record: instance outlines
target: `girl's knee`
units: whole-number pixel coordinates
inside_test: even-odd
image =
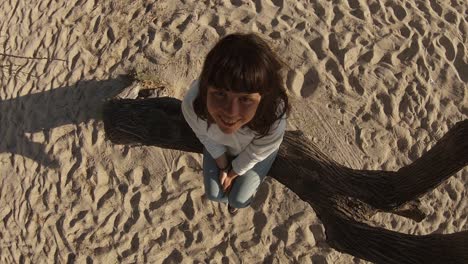
[[[207,198],[208,199],[212,201],[218,202],[222,200],[224,195],[224,194],[221,193],[215,194],[211,192],[206,192],[205,194]]]
[[[247,199],[242,199],[242,197],[231,197],[230,195],[229,199],[229,203],[232,207],[237,208],[243,208],[248,207],[251,201],[252,197],[250,197]]]

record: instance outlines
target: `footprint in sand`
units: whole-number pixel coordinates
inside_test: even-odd
[[[445,49],[445,56],[447,60],[452,61],[455,59],[455,50],[452,42],[444,35],[443,35],[438,39],[438,43]]]
[[[437,3],[438,2],[434,0],[430,0],[430,6],[434,12],[435,12],[440,16],[442,16],[442,7]]]
[[[226,25],[229,24],[224,16],[220,16],[213,14],[204,14],[199,18],[198,23],[203,26],[214,32],[216,32],[217,36],[224,36],[226,33]]]
[[[395,4],[391,4],[391,7],[393,11],[394,16],[400,21],[403,21],[404,19],[407,15],[407,13],[403,7],[399,5]]]
[[[127,219],[127,220],[124,225],[123,232],[125,233],[129,233],[130,229],[136,224],[139,219],[141,214],[139,209],[139,205],[141,198],[141,194],[139,191],[133,195],[130,200],[131,213]],[[128,215],[127,213],[126,218]]]
[[[417,38],[415,34],[414,36],[409,47],[406,48],[397,55],[397,57],[401,62],[405,62],[410,61],[417,55],[420,50],[420,48],[418,42],[418,36]]]
[[[135,233],[130,243],[130,248],[127,249],[122,252],[122,257],[125,258],[129,257],[131,255],[136,253],[139,248],[140,242],[138,235],[138,233]]]
[[[186,217],[189,221],[194,219],[195,214],[193,198],[192,197],[192,191],[190,191],[187,193],[187,197],[183,205],[182,206],[182,211]]]
[[[293,70],[288,72],[286,82],[287,87],[295,96],[302,97],[306,98],[313,94],[317,87],[319,82],[318,77],[316,75],[316,71],[311,69],[305,76],[300,70]]]
[[[457,48],[457,52],[456,57],[454,63],[454,65],[457,71],[460,78],[463,82],[468,83],[468,63],[466,63],[466,59],[465,52],[466,48],[462,43],[458,43]]]
[[[164,32],[160,38],[160,50],[168,55],[173,56],[178,51],[182,48],[183,44],[182,40],[174,35],[167,32]]]
[[[335,27],[337,23],[343,19],[344,15],[342,11],[336,6],[333,9],[333,15],[334,13],[333,19],[331,23],[331,26]]]
[[[363,11],[358,0],[348,0],[348,4],[352,10],[350,12],[351,15],[361,20],[365,20],[364,12]]]

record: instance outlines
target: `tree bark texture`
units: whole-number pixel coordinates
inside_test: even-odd
[[[325,226],[327,243],[337,250],[376,263],[468,263],[468,230],[452,234],[433,234],[421,236],[404,234],[372,226],[369,220],[371,216],[380,211],[395,213],[420,222],[426,216],[419,209],[416,199],[434,188],[468,164],[468,119],[459,122],[425,154],[411,164],[396,171],[381,171],[357,170],[340,165],[320,151],[317,146],[299,131],[287,131],[277,157],[269,173],[270,176],[283,184],[312,206]],[[132,144],[147,145],[198,153],[202,153],[202,145],[183,118],[180,107],[180,100],[172,97],[143,99],[121,99],[108,101],[103,108],[104,125],[107,138],[115,144]]]

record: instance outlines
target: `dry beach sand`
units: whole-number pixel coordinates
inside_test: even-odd
[[[455,123],[468,117],[468,4],[462,0],[420,0],[416,1],[370,0],[307,1],[303,0],[222,0],[214,1],[174,0],[101,0],[1,0],[0,5],[1,80],[0,99],[0,263],[64,263],[71,260],[80,263],[367,263],[362,260],[335,250],[326,245],[323,226],[311,207],[277,182],[268,177],[251,206],[232,218],[225,208],[204,199],[200,155],[150,147],[115,145],[106,140],[100,115],[101,103],[129,85],[120,75],[136,69],[141,77],[166,83],[165,94],[181,99],[191,82],[199,73],[205,55],[218,38],[232,32],[257,32],[269,40],[289,66],[286,81],[292,100],[294,111],[289,120],[289,129],[301,129],[326,153],[341,163],[354,168],[395,170],[413,161],[434,144]],[[466,168],[422,198],[423,209],[429,216],[420,223],[382,212],[373,218],[374,225],[409,234],[451,233],[467,229],[467,198],[468,172]]]

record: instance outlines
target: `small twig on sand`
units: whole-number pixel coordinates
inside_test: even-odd
[[[58,61],[68,62],[67,60],[54,58],[40,57],[29,57],[14,55],[2,53],[0,53],[0,56],[9,57],[25,59],[35,60],[39,60]]]

